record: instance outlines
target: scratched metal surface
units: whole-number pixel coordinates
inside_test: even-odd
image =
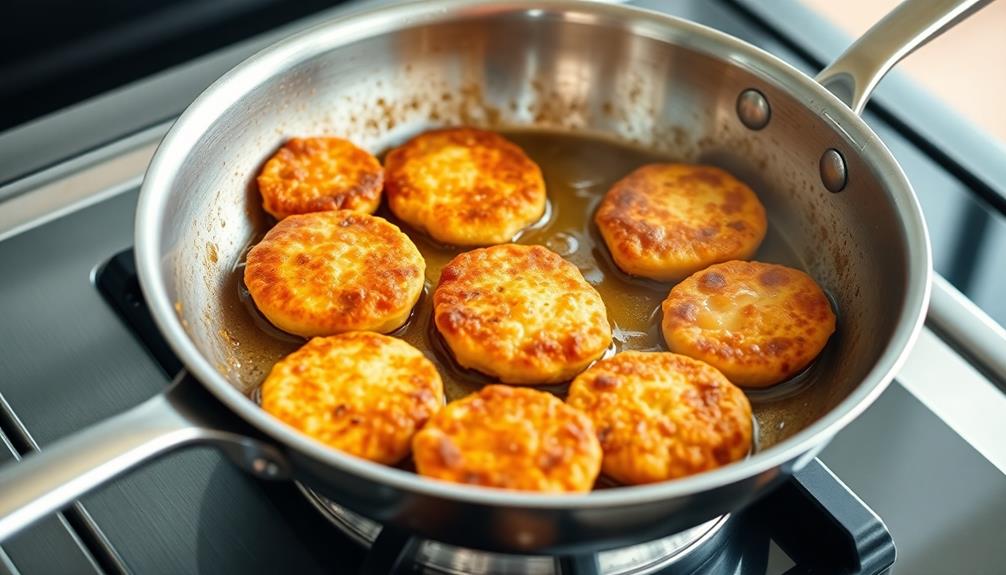
[[[77,537],[61,515],[57,515],[41,522],[0,545],[0,553],[6,556],[8,571],[25,574],[40,573],[60,573],[69,575],[101,573],[90,554],[80,543]],[[14,459],[14,450],[6,436],[0,431],[0,465]],[[0,573],[4,573],[4,564],[0,561]]]

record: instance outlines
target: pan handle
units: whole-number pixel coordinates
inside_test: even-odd
[[[250,437],[250,427],[230,413],[195,380],[183,372],[164,392],[129,410],[56,442],[21,460],[0,467],[0,543],[40,519],[63,508],[80,497],[120,475],[158,457],[181,447],[199,444],[211,444],[221,449],[240,466],[261,477],[279,479],[289,475],[289,468],[284,455],[276,447]]]
[[[969,16],[993,0],[905,0],[872,27],[833,62],[818,74],[815,80],[839,98],[858,115],[862,113],[867,101],[879,82],[896,63],[919,47]]]

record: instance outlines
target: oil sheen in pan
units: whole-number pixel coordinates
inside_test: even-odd
[[[520,243],[545,245],[577,266],[587,281],[597,289],[606,304],[614,341],[605,356],[626,350],[661,351],[666,349],[660,330],[660,305],[673,284],[630,277],[616,268],[592,220],[599,201],[612,184],[642,164],[674,160],[645,150],[599,139],[547,132],[506,132],[506,136],[523,148],[542,169],[550,201],[543,219],[514,238]],[[464,249],[440,245],[394,218],[385,204],[376,213],[395,223],[413,239],[428,264],[424,291],[407,323],[393,333],[423,351],[434,362],[443,379],[448,400],[458,399],[481,388],[493,379],[457,364],[432,322],[432,292],[445,265]],[[243,261],[235,270],[227,293],[235,294],[234,302],[225,302],[227,335],[238,343],[240,370],[233,370],[246,392],[253,394],[275,361],[297,348],[304,340],[276,329],[258,312],[243,285]],[[765,390],[749,391],[756,423],[755,449],[764,449],[806,425],[813,416],[812,409],[801,410],[800,392],[818,380],[814,364],[796,377]],[[803,268],[794,252],[772,227],[770,214],[769,231],[755,259]],[[564,397],[568,384],[538,387]],[[822,354],[829,354],[834,345],[828,345]]]

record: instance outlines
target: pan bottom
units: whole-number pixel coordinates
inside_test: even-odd
[[[603,575],[642,575],[659,572],[690,573],[720,550],[730,515],[724,515],[682,532],[656,540],[599,552],[588,556],[587,560],[596,562],[596,572]],[[474,575],[504,573],[529,573],[539,575],[556,575],[570,571],[565,563],[579,559],[539,555],[524,555],[495,553],[453,546],[431,540],[420,540],[400,543],[391,553],[408,554],[402,560],[424,573],[438,573],[446,575]],[[350,511],[298,482],[297,486],[312,505],[340,530],[360,545],[369,549],[374,547],[383,529],[380,524]],[[386,557],[389,562],[397,558]]]

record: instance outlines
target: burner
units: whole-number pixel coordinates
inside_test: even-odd
[[[721,549],[731,517],[724,515],[683,532],[650,542],[600,552],[596,554],[597,573],[605,575],[643,575],[665,571],[689,573]],[[486,552],[453,546],[433,541],[423,540],[410,548],[406,562],[422,568],[424,573],[434,573],[448,575],[476,575],[506,573],[525,573],[537,575],[552,575],[566,572],[559,559],[549,556],[515,555]],[[297,484],[311,503],[344,533],[366,548],[371,548],[383,529],[380,524],[358,515],[320,495],[306,486]]]

